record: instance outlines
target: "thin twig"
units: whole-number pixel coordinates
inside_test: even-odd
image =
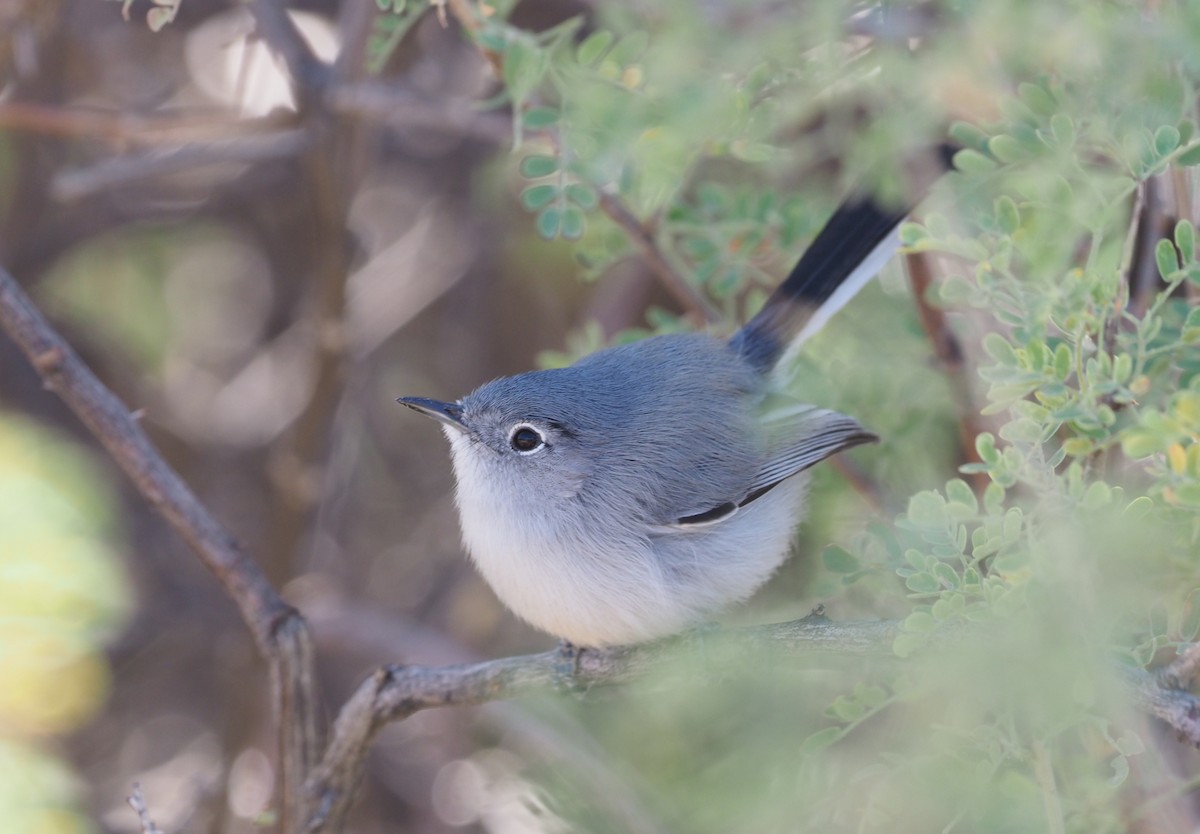
[[[292,119],[273,116],[255,119],[229,118],[219,113],[201,116],[172,113],[150,114],[135,114],[76,106],[64,107],[19,101],[0,102],[0,129],[67,138],[94,138],[139,145],[188,143],[231,139],[238,136],[259,134],[265,130],[274,131],[287,127]]]
[[[466,103],[429,98],[391,84],[383,84],[376,82],[363,82],[355,84],[338,85],[329,91],[327,98],[330,109],[336,112],[354,115],[399,129],[420,129],[473,138],[499,145],[512,141],[512,122],[508,114],[481,111]]]
[[[983,431],[977,420],[978,410],[975,406],[970,377],[966,371],[961,345],[949,326],[944,312],[928,302],[928,294],[935,281],[935,272],[930,253],[906,253],[904,260],[919,318],[933,349],[937,360],[948,380],[957,411],[960,454],[960,461],[964,463],[979,463],[980,459],[975,447],[975,439]],[[985,472],[967,475],[975,492],[981,494],[990,480]]]
[[[143,796],[141,790],[140,784],[135,782],[132,787],[131,795],[127,798],[127,802],[137,814],[141,828],[143,834],[163,834],[151,818]]]
[[[229,164],[247,164],[273,159],[293,157],[305,151],[311,144],[308,132],[299,129],[227,139],[193,143],[180,146],[139,152],[107,159],[95,165],[62,172],[55,176],[50,189],[57,199],[67,201],[79,199],[136,181],[212,165]]]
[[[599,207],[617,226],[621,228],[640,251],[651,269],[659,278],[663,285],[686,310],[707,323],[717,323],[720,319],[720,315],[694,284],[675,268],[659,245],[653,234],[632,212],[619,197],[607,191],[599,190]]]

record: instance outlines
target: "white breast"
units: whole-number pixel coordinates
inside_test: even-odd
[[[465,546],[488,584],[512,611],[536,627],[579,645],[595,646],[637,642],[674,633],[702,622],[730,603],[744,599],[768,579],[787,554],[803,494],[803,478],[790,479],[722,523],[690,533],[651,537],[648,531],[620,523],[602,524],[572,515],[570,503],[540,505],[496,482],[498,469],[480,464],[479,455],[492,452],[471,448],[472,441],[460,433],[448,430],[457,482],[456,496]]]

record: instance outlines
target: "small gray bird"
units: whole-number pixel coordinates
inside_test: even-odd
[[[908,213],[860,196],[843,204],[759,314],[727,341],[701,334],[659,336],[597,352],[566,368],[531,372],[491,381],[454,403],[404,396],[397,401],[441,422],[451,447],[464,544],[486,580],[509,609],[536,627],[581,647],[639,642],[679,632],[750,596],[783,563],[803,513],[808,468],[839,451],[877,439],[854,419],[832,411],[798,403],[780,405],[769,384],[772,370],[881,269],[899,245],[895,229]]]

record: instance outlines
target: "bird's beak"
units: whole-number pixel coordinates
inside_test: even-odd
[[[458,431],[467,434],[469,430],[462,420],[463,412],[461,405],[453,403],[418,397],[399,397],[397,402]]]

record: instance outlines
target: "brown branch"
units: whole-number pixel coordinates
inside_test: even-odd
[[[717,323],[721,317],[696,286],[671,263],[650,229],[646,227],[616,195],[598,188],[599,207],[616,225],[622,229],[639,250],[653,272],[658,276],[664,287],[686,310],[706,323]]]
[[[932,346],[936,358],[947,378],[957,413],[960,454],[960,461],[966,463],[979,463],[980,459],[975,447],[975,439],[983,430],[978,421],[978,410],[975,406],[970,377],[966,371],[962,347],[947,321],[943,311],[929,303],[928,294],[935,281],[935,271],[930,253],[905,253],[904,260],[920,322]],[[985,473],[972,473],[967,476],[975,492],[981,494],[990,480]]]
[[[468,103],[433,99],[396,86],[377,82],[337,85],[327,93],[328,106],[335,112],[355,115],[393,128],[429,130],[459,136],[464,136],[499,145],[510,142],[512,138],[512,120],[507,114],[477,110]]]
[[[14,341],[49,388],[58,394],[129,476],[143,496],[181,536],[232,597],[259,650],[270,664],[281,734],[280,767],[285,776],[284,806],[296,812],[300,785],[316,757],[316,698],[311,638],[301,616],[281,599],[261,571],[161,456],[131,413],[105,385],[92,373],[62,337],[58,335],[9,273],[0,267],[0,326]]]
[[[296,129],[265,134],[195,143],[134,153],[105,160],[95,165],[58,173],[53,180],[50,188],[57,199],[70,201],[131,182],[211,165],[230,164],[247,164],[273,159],[292,157],[306,150],[312,144],[307,131]]]
[[[231,139],[241,135],[248,135],[285,128],[294,120],[272,116],[258,119],[229,118],[217,113],[210,116],[181,115],[172,113],[152,114],[135,114],[74,106],[63,107],[18,101],[0,102],[0,129],[67,138],[98,138],[116,142],[143,145],[168,143],[173,144]]]
[[[138,816],[139,823],[143,834],[164,834],[151,818],[139,785],[136,781],[133,785],[131,795],[127,798],[127,802]]]

